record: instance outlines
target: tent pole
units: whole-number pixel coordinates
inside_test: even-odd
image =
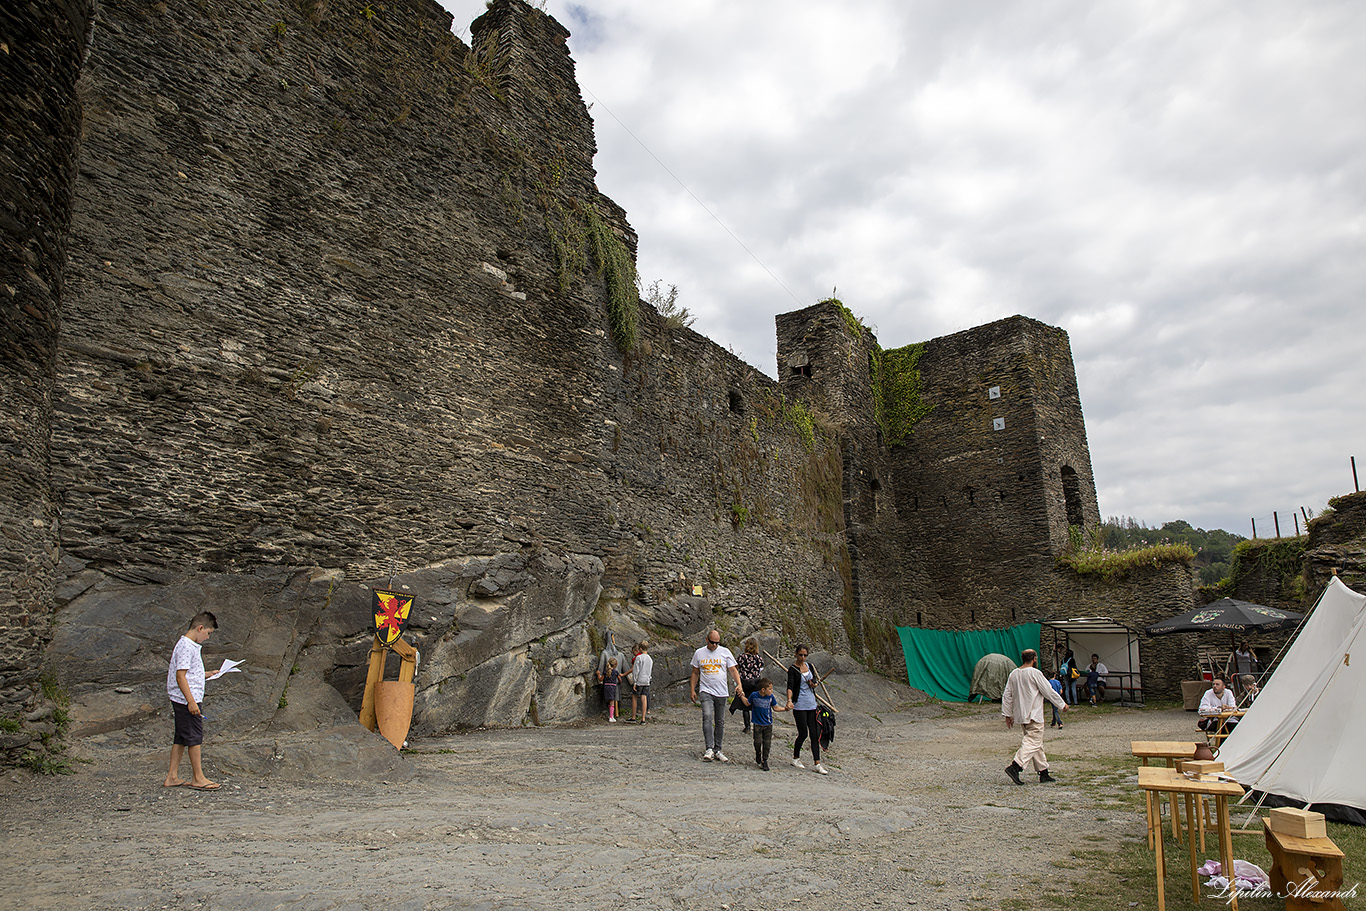
[[[1258,813],[1268,793],[1264,792],[1259,792],[1260,796],[1248,816],[1240,826],[1240,829],[1245,830],[1250,822]],[[1247,795],[1243,795],[1245,796],[1237,802],[1240,804],[1244,803]]]

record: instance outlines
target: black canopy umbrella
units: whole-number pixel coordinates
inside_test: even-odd
[[[1271,631],[1296,625],[1305,616],[1300,613],[1284,611],[1230,598],[1224,598],[1205,606],[1148,626],[1145,631],[1152,636],[1165,634],[1209,630],[1236,632],[1249,631]]]

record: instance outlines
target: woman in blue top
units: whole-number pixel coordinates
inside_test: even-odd
[[[814,690],[819,678],[807,663],[808,648],[800,644],[796,650],[796,658],[788,671],[787,690],[787,708],[793,711],[798,733],[794,746],[793,766],[800,769],[806,768],[800,759],[801,745],[809,736],[815,772],[828,775],[828,771],[820,762],[818,707]]]

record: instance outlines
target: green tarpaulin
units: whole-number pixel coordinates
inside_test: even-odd
[[[909,685],[941,700],[961,702],[969,702],[969,688],[973,671],[979,659],[989,653],[1003,654],[1018,662],[1023,649],[1040,647],[1040,623],[1029,623],[1003,629],[959,631],[932,630],[909,627],[897,627],[903,648]]]

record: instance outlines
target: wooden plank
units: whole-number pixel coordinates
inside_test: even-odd
[[[1144,758],[1192,758],[1196,748],[1196,742],[1156,741],[1131,741],[1131,752],[1135,757]]]
[[[1267,831],[1282,847],[1286,852],[1327,857],[1344,858],[1345,854],[1329,837],[1315,838],[1303,838],[1281,832],[1268,828]]]

